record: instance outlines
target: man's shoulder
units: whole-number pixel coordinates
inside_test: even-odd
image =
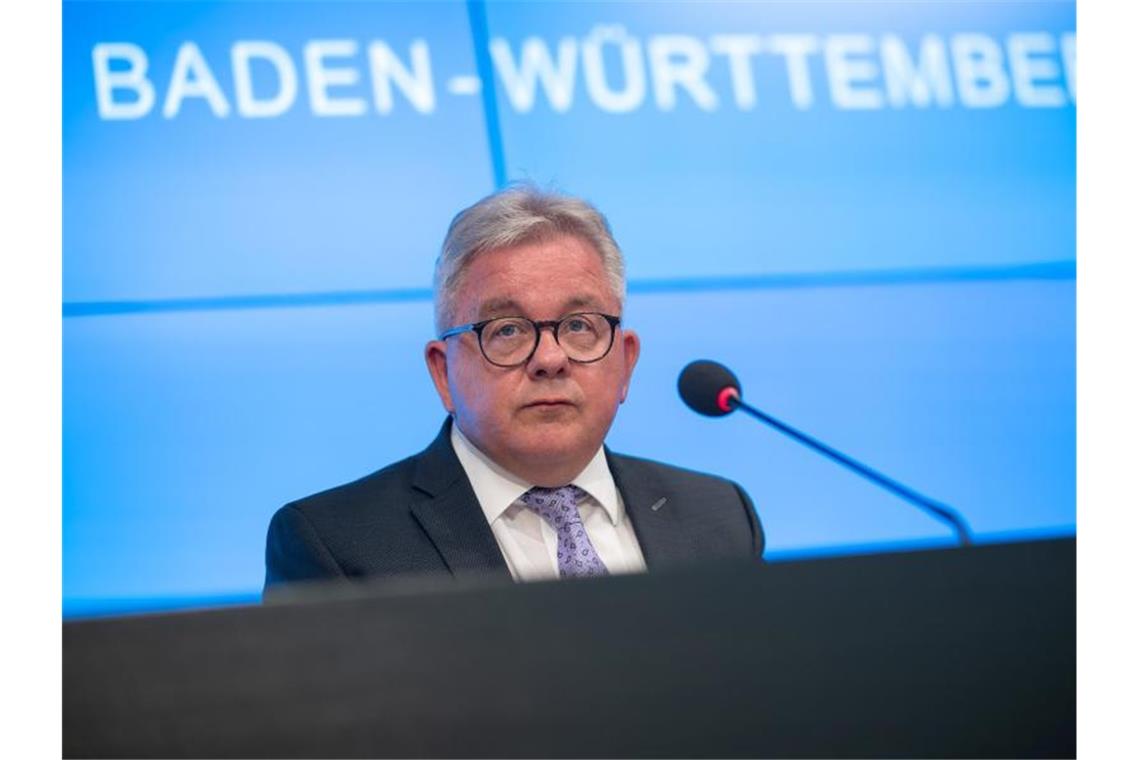
[[[449,426],[445,423],[435,440],[423,450],[350,482],[321,491],[286,504],[277,513],[300,513],[311,521],[324,520],[342,521],[354,517],[371,520],[383,519],[385,512],[397,506],[404,514],[417,487],[442,479],[453,477],[452,470],[459,465],[450,463],[454,458],[449,439]]]
[[[676,525],[682,526],[695,556],[705,557],[730,556],[761,556],[765,542],[762,528],[750,497],[743,487],[730,479],[649,459],[607,452],[612,474],[626,501],[627,508],[634,507],[632,514],[636,517],[636,510],[650,504],[653,511],[668,501],[668,509]]]
[[[348,576],[390,575],[405,572],[444,572],[446,566],[422,528],[417,515],[417,505],[431,486],[431,475],[447,474],[447,466],[439,463],[440,451],[430,446],[424,452],[404,459],[355,480],[291,502],[277,510],[269,524],[266,545],[267,588],[278,583]]]
[[[282,510],[294,509],[311,518],[333,511],[339,512],[350,511],[356,508],[367,508],[381,502],[393,493],[411,490],[418,459],[423,453],[407,457],[350,482],[329,488],[293,501],[285,505]]]

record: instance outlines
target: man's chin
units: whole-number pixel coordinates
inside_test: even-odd
[[[586,439],[591,437],[578,426],[558,420],[542,419],[534,421],[518,431],[512,441],[514,451],[517,456],[536,464],[551,464],[562,462],[578,464],[579,459],[592,456],[600,442],[596,445]]]
[[[539,456],[548,456],[571,453],[584,447],[583,432],[578,426],[571,424],[566,420],[543,418],[531,421],[527,426],[519,428],[514,438],[517,449],[523,452],[529,452]]]

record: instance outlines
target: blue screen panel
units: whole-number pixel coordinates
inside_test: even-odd
[[[114,3],[65,3],[64,24],[64,299],[72,303],[423,287],[430,284],[430,268],[453,212],[491,189],[491,170],[479,96],[449,96],[443,88],[449,74],[475,70],[465,6],[445,3]],[[236,93],[234,56],[245,45],[252,112],[281,95],[283,71],[293,71],[296,95],[260,116],[242,115]],[[371,46],[381,43],[410,75],[415,73],[413,47],[420,43],[427,66],[402,90],[395,75],[373,76]],[[128,75],[144,68],[154,101],[146,111],[130,111],[144,87]],[[380,112],[374,84],[388,81],[389,110]],[[312,53],[323,84],[317,99],[306,56]],[[429,82],[432,103],[413,101],[405,92],[420,95]],[[109,94],[106,108],[98,101],[100,71]],[[105,64],[94,59],[112,44]]]
[[[444,415],[420,355],[432,325],[428,302],[378,306],[227,311],[72,319],[65,321],[64,452],[65,462],[64,568],[65,598],[195,596],[226,595],[257,590],[263,573],[264,539],[270,515],[286,501],[356,478],[410,453],[431,441]]]
[[[634,279],[919,268],[1006,267],[1036,262],[1073,260],[1075,247],[1075,14],[1071,3],[757,3],[490,3],[490,45],[501,53],[497,94],[508,173],[576,189],[608,211],[628,255]]]
[[[950,529],[812,451],[741,414],[715,419],[697,416],[681,404],[674,385],[680,370],[694,358],[714,359],[731,366],[741,380],[745,399],[773,416],[959,510],[982,538],[1038,531],[1071,532],[1075,527],[1075,358],[1074,289],[1072,281],[1018,281],[892,286],[749,290],[635,297],[629,308],[630,322],[639,328],[645,345],[634,388],[609,438],[612,446],[730,477],[745,485],[764,520],[772,557],[798,555],[810,550],[922,541],[954,543]]]

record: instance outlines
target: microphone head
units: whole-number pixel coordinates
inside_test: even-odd
[[[724,416],[736,408],[731,400],[740,398],[740,384],[735,375],[726,367],[719,363],[707,360],[698,360],[690,363],[682,371],[678,380],[678,390],[683,401],[693,410],[703,415],[712,416]]]

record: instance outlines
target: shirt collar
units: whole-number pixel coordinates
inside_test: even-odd
[[[514,475],[497,464],[470,442],[454,422],[451,427],[451,443],[472,487],[489,524],[493,523],[516,501],[534,485]],[[594,456],[579,475],[571,480],[571,484],[576,485],[585,491],[600,504],[613,525],[617,525],[623,517],[623,509],[603,448],[599,447]]]
[[[623,513],[623,507],[618,495],[617,489],[605,455],[603,446],[599,448],[594,456],[580,474],[570,482],[584,490],[600,504],[613,525],[617,525],[621,521]]]

